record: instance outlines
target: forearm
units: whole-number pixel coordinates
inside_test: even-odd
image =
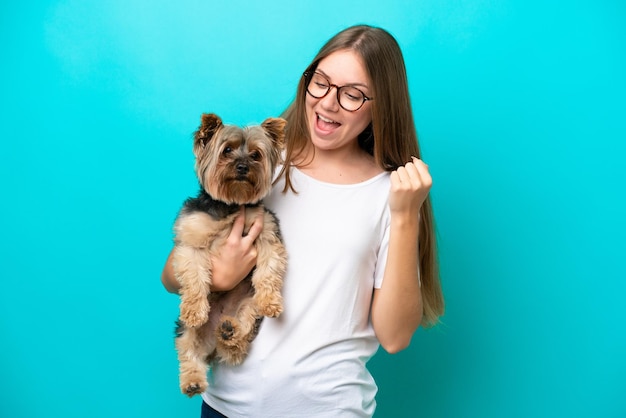
[[[387,352],[394,353],[400,351],[408,346],[413,335],[421,322],[423,310],[421,292],[418,275],[418,249],[419,219],[414,217],[392,216],[387,260],[382,287],[374,292],[374,298],[372,308],[372,322],[378,339]]]
[[[254,266],[256,259],[256,250],[248,252],[246,256],[238,259],[234,261],[230,258],[218,255],[217,257],[212,258],[212,280],[210,288],[212,292],[232,290],[237,284],[247,276]],[[175,250],[171,250],[162,272],[161,281],[166,290],[171,293],[176,294],[180,294],[181,285],[176,276],[173,265],[174,253]]]

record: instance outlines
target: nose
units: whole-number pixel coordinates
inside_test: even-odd
[[[323,108],[329,110],[334,111],[338,110],[339,107],[337,91],[337,86],[331,85],[330,89],[325,96],[319,99],[321,104]]]
[[[249,171],[249,167],[247,163],[243,162],[239,161],[241,162],[237,162],[236,167],[237,174],[241,176],[247,175]]]

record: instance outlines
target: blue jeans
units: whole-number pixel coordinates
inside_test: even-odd
[[[201,418],[227,418],[226,416],[215,410],[211,407],[205,402],[203,401],[202,403]]]

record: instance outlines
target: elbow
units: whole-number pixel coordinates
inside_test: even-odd
[[[379,342],[383,349],[390,354],[395,354],[408,348],[414,334],[419,327],[422,320],[422,315],[421,306],[417,306],[421,309],[405,309],[400,312],[396,310],[388,310],[372,309],[371,321],[374,331]],[[384,305],[377,305],[379,308]]]
[[[180,288],[180,284],[177,279],[174,271],[173,262],[173,256],[174,252],[172,251],[169,255],[166,262],[161,274],[161,282],[165,289],[170,293],[175,294],[179,294]]]
[[[173,278],[164,271],[162,274],[161,279],[162,284],[165,289],[170,293],[175,294],[179,294],[180,286],[178,282],[177,282],[175,278]]]
[[[386,352],[390,354],[396,354],[404,350],[409,347],[411,340],[410,336],[407,338],[394,338],[389,341],[380,341],[381,345]]]
[[[411,342],[413,336],[419,327],[422,316],[418,315],[414,320],[409,323],[405,323],[403,327],[392,330],[385,328],[383,330],[377,329],[380,330],[376,334],[380,344],[387,353],[391,354],[395,354],[408,348]]]

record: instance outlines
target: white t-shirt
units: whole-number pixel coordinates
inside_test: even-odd
[[[202,398],[214,408],[230,418],[355,417],[371,417],[375,411],[377,386],[365,365],[380,347],[369,318],[373,289],[381,287],[387,255],[390,217],[388,207],[389,173],[382,173],[362,183],[347,185],[328,184],[314,179],[294,168],[290,173],[297,195],[292,192],[282,193],[284,181],[277,182],[270,196],[263,202],[277,215],[288,254],[288,265],[283,289],[284,311],[279,318],[264,318],[259,332],[244,363],[240,366],[214,365],[209,377],[209,387]]]

